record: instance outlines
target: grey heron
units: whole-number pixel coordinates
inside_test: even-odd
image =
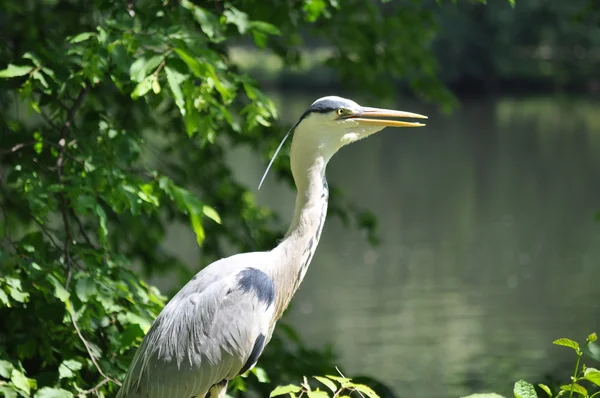
[[[252,368],[271,338],[276,323],[283,314],[304,277],[320,238],[326,215],[328,200],[328,188],[325,177],[326,164],[341,147],[371,135],[387,127],[418,127],[424,124],[383,118],[427,118],[421,115],[402,111],[363,107],[350,100],[334,96],[319,98],[310,106],[286,135],[274,155],[273,160],[288,136],[293,135],[290,154],[290,164],[297,191],[293,220],[283,240],[271,251],[238,254],[212,263],[196,274],[168,303],[155,320],[134,357],[117,398],[185,398],[200,397],[221,398],[225,396],[228,381]],[[269,171],[272,159],[260,183]]]

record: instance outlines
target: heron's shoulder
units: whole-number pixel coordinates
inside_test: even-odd
[[[200,293],[210,288],[211,290],[219,287],[225,289],[238,283],[240,278],[245,272],[247,277],[247,269],[255,269],[262,272],[271,262],[271,252],[253,252],[238,254],[213,262],[200,271],[186,284],[176,296],[187,296],[194,293]]]

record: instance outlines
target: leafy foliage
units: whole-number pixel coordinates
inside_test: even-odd
[[[327,398],[332,397],[349,398],[351,393],[356,392],[364,397],[371,398],[379,398],[379,395],[368,386],[363,384],[353,382],[352,379],[341,376],[328,375],[324,377],[315,376],[314,378],[317,382],[317,386],[313,387],[305,376],[301,385],[290,384],[276,387],[268,397],[285,396],[292,398],[297,398],[305,395],[310,398]]]
[[[582,345],[575,341],[567,338],[561,338],[554,341],[553,344],[560,346],[571,348],[575,351],[577,358],[573,375],[570,378],[570,383],[558,387],[554,395],[551,388],[543,384],[538,384],[539,389],[550,398],[564,396],[568,394],[569,398],[572,398],[574,394],[586,398],[592,398],[600,395],[600,371],[594,368],[583,365],[580,366],[581,359],[584,354],[584,350],[592,347],[597,348],[595,344],[597,337],[596,333],[591,333]],[[538,394],[534,386],[530,383],[524,380],[520,380],[515,383],[513,390],[515,398],[538,398]],[[493,392],[488,394],[474,394],[464,398],[503,398]],[[580,384],[582,381],[587,383],[591,386],[587,388]]]

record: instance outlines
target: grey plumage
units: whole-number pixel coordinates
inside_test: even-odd
[[[290,131],[294,133],[290,158],[292,173],[298,190],[292,223],[283,240],[271,251],[240,254],[214,262],[198,273],[171,299],[156,319],[135,355],[117,398],[203,398],[208,394],[213,398],[224,398],[228,381],[253,367],[271,338],[276,322],[281,317],[304,277],[317,247],[326,216],[329,191],[325,178],[326,165],[335,152],[343,146],[381,130],[387,121],[367,119],[368,116],[422,116],[403,112],[364,108],[352,101],[337,97],[325,97],[312,104]],[[413,127],[421,124],[389,121],[389,125],[400,127]]]

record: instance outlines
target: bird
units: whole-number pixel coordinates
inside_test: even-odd
[[[135,354],[116,398],[224,398],[230,380],[253,368],[272,336],[276,323],[280,319],[305,276],[320,239],[326,216],[329,193],[325,172],[327,164],[335,153],[344,146],[369,136],[387,127],[421,127],[423,123],[395,120],[389,118],[428,118],[420,114],[361,106],[354,101],[336,96],[326,96],[313,102],[284,137],[274,154],[259,184],[259,189],[276,157],[288,137],[293,136],[290,151],[290,165],[297,192],[292,222],[284,237],[275,248],[269,251],[242,253],[215,261],[198,272],[166,305],[156,318]]]

